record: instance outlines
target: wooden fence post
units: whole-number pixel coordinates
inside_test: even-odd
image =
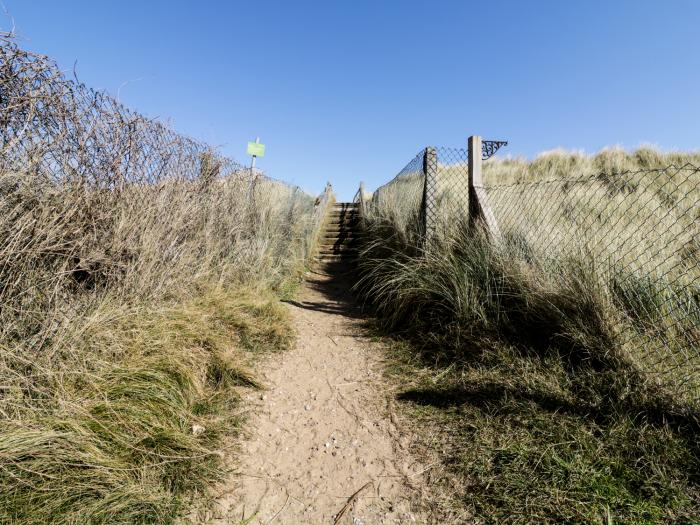
[[[438,194],[438,169],[437,150],[433,147],[427,147],[424,152],[423,163],[424,186],[422,207],[423,217],[423,223],[426,242],[431,242],[435,237],[438,215],[438,206],[437,202]]]
[[[481,223],[486,229],[488,233],[493,240],[500,241],[501,235],[496,218],[490,205],[487,193],[483,184],[482,140],[480,136],[470,136],[468,139],[468,172],[469,194],[469,214],[470,224],[473,228],[477,223]]]

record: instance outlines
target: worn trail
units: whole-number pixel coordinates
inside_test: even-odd
[[[404,450],[405,446],[389,416],[388,398],[381,372],[381,352],[374,343],[363,336],[359,313],[352,303],[345,285],[320,270],[311,274],[298,300],[287,303],[299,336],[296,348],[288,353],[270,357],[263,367],[268,390],[255,396],[256,409],[251,419],[252,434],[243,444],[234,484],[238,487],[221,502],[222,523],[253,523],[308,524],[345,523],[360,524],[425,523],[415,507],[413,491],[409,489],[423,470]]]

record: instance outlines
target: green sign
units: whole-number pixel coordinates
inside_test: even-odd
[[[252,142],[248,142],[247,149],[247,154],[253,156],[259,157],[263,157],[265,153],[265,145],[260,143]]]

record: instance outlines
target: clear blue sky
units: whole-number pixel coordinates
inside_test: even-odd
[[[90,86],[107,89],[136,110],[170,121],[177,130],[221,147],[221,151],[247,163],[245,143],[259,135],[269,150],[258,166],[276,176],[318,193],[328,179],[342,198],[350,198],[362,179],[371,190],[393,176],[419,149],[427,145],[462,146],[470,134],[511,141],[505,153],[529,156],[557,147],[595,151],[607,145],[637,146],[649,142],[666,149],[698,149],[700,138],[700,0],[474,1],[285,0],[210,1],[146,0],[99,1],[2,0],[8,13],[1,24],[7,30],[13,21],[24,47],[52,56],[69,72],[76,61],[79,77]]]

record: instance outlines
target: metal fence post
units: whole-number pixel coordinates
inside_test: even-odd
[[[424,186],[422,208],[423,224],[425,235],[425,241],[429,242],[433,240],[435,236],[438,211],[437,207],[438,187],[437,173],[438,169],[437,156],[437,150],[433,147],[427,147],[424,151],[423,164]]]
[[[488,196],[483,184],[483,179],[482,138],[479,136],[470,136],[468,139],[468,169],[469,199],[468,203],[469,211],[469,218],[470,226],[474,227],[479,223],[483,225],[493,240],[500,240],[501,236],[500,230],[494,214],[489,202]]]

